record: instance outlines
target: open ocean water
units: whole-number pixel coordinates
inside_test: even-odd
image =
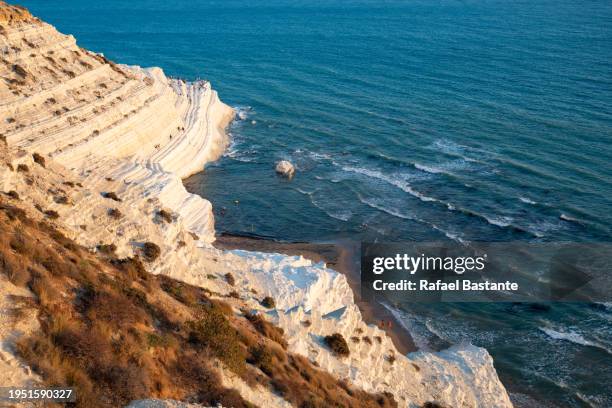
[[[75,34],[80,44],[123,63],[162,67],[170,76],[210,79],[224,101],[237,108],[241,119],[232,124],[232,144],[225,157],[185,182],[189,189],[211,200],[217,211],[217,230],[258,234],[286,240],[325,241],[348,238],[359,240],[610,241],[612,237],[612,3],[606,0],[421,0],[407,1],[341,0],[309,1],[288,0],[160,1],[24,0],[20,2],[64,32]],[[406,304],[394,311],[411,330],[422,347],[433,349],[464,341],[488,348],[496,367],[518,406],[611,407],[612,399],[612,304],[554,304],[543,307],[515,304],[418,306]],[[289,159],[297,165],[297,176],[290,182],[276,177],[272,168],[279,159]]]

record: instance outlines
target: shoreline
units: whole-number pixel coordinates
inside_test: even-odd
[[[432,400],[448,406],[512,406],[487,350],[470,345],[458,345],[439,353],[419,352],[405,355],[416,348],[400,324],[383,328],[377,325],[378,320],[394,320],[383,308],[359,301],[359,276],[353,251],[339,243],[291,243],[238,238],[232,243],[243,251],[224,251],[211,245],[215,240],[213,205],[201,195],[188,193],[181,180],[197,167],[201,171],[224,150],[228,135],[223,130],[235,112],[221,101],[208,82],[190,82],[168,79],[160,68],[142,68],[116,64],[77,46],[74,37],[63,35],[46,23],[33,20],[9,27],[8,33],[34,45],[27,69],[22,67],[13,74],[27,77],[28,81],[16,81],[18,93],[5,89],[7,111],[11,116],[2,129],[11,158],[0,175],[6,192],[14,193],[32,215],[52,223],[65,235],[95,252],[110,246],[118,258],[145,255],[147,273],[166,276],[206,290],[230,304],[236,321],[246,325],[249,318],[239,311],[253,309],[281,329],[289,351],[303,357],[338,380],[346,380],[366,392],[390,392],[401,406],[421,406]],[[257,406],[288,406],[274,388],[250,386],[219,365],[224,383]],[[339,355],[324,340],[334,332],[351,342],[349,359]],[[41,67],[50,57],[65,70],[65,77],[46,73]],[[336,270],[304,258],[286,256],[281,253],[303,255],[326,262]],[[274,311],[266,307],[261,296],[275,298]],[[54,57],[45,56],[34,50],[55,47]],[[18,51],[9,55],[9,62],[23,63]],[[53,94],[48,105],[40,102]],[[231,249],[231,240],[226,240],[226,249]],[[55,104],[66,108],[57,111]]]
[[[314,242],[286,242],[267,237],[243,234],[223,232],[218,234],[213,244],[215,248],[225,250],[242,250],[273,253],[280,253],[292,256],[300,255],[316,263],[323,262],[331,269],[346,276],[354,297],[354,301],[361,313],[363,320],[368,324],[375,325],[386,332],[399,352],[404,355],[412,352],[419,351],[410,333],[387,308],[380,304],[361,300],[360,287],[360,278],[359,261],[355,254],[355,245],[347,242],[318,243]],[[392,323],[392,327],[383,326],[379,323],[383,321]]]

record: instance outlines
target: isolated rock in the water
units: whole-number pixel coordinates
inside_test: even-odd
[[[283,160],[278,162],[275,169],[278,174],[288,178],[294,177],[293,176],[295,172],[295,168],[294,165],[290,162],[286,160]]]
[[[247,117],[247,113],[243,111],[239,111],[238,114],[239,119],[241,120],[245,120]]]

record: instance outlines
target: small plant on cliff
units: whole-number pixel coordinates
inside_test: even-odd
[[[277,343],[284,349],[286,349],[288,345],[284,337],[284,330],[274,325],[266,320],[259,314],[257,314],[242,310],[245,317],[259,333],[263,335],[273,341]]]
[[[229,285],[234,286],[235,284],[235,280],[234,276],[230,273],[226,273],[225,276],[224,275],[226,281]]]
[[[162,209],[157,212],[157,214],[158,216],[167,223],[172,223],[173,221],[173,215],[168,211],[164,209]]]
[[[54,201],[59,204],[69,204],[69,200],[67,196],[63,195],[58,195],[54,196]]]
[[[112,208],[108,210],[108,214],[111,218],[115,219],[119,219],[123,216],[122,215],[121,211],[116,208]]]
[[[101,244],[97,246],[97,250],[101,253],[108,254],[108,255],[113,254],[116,250],[117,248],[115,244],[113,243],[109,244]]]
[[[154,261],[160,256],[161,252],[161,251],[160,247],[156,244],[152,242],[145,242],[143,246],[143,253],[145,260],[146,260],[150,262]]]
[[[271,296],[267,296],[261,301],[261,305],[269,309],[275,308],[275,302],[274,298],[270,297]]]
[[[17,200],[21,199],[20,198],[19,194],[14,190],[12,190],[5,194],[11,198]]]
[[[340,333],[334,333],[333,335],[325,336],[324,340],[326,344],[335,354],[339,356],[344,357],[349,356],[350,352],[348,344],[344,338]]]
[[[19,164],[17,167],[17,171],[20,172],[29,172],[29,167],[25,164]]]
[[[238,374],[242,373],[246,367],[246,354],[239,341],[239,336],[237,331],[232,327],[227,319],[221,311],[216,308],[207,308],[201,320],[188,323],[190,329],[189,338],[190,342],[206,347],[216,356],[227,365],[230,370]]]
[[[445,408],[445,406],[435,402],[427,401],[429,402],[425,402],[422,406],[422,408]]]
[[[48,210],[44,211],[44,213],[48,218],[53,219],[58,219],[59,217],[59,215],[57,211],[53,210]]]
[[[111,199],[115,201],[120,202],[122,201],[117,195],[115,192],[105,192],[101,195],[105,198]]]
[[[38,164],[42,167],[45,168],[46,163],[44,157],[38,153],[33,153],[32,157],[33,157],[34,162]]]
[[[269,348],[262,345],[257,345],[248,349],[250,354],[250,355],[247,361],[261,369],[266,375],[271,376],[273,375],[274,366],[273,365],[273,355]]]

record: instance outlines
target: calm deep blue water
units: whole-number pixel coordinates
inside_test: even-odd
[[[609,241],[612,237],[612,4],[608,1],[527,0],[303,1],[157,1],[77,0],[66,2],[27,0],[20,2],[64,32],[75,34],[80,44],[123,63],[162,67],[169,75],[210,79],[224,101],[238,108],[243,118],[232,125],[232,146],[223,159],[185,182],[189,189],[210,199],[218,212],[217,227],[221,231],[247,232],[289,240],[334,240],[339,238],[391,240],[458,240]],[[494,357],[497,370],[519,405],[533,406],[535,398],[543,406],[612,406],[612,305],[552,305],[549,309],[504,305],[450,305],[424,309],[404,304],[403,317],[423,345],[468,341],[487,348]],[[297,165],[297,176],[289,182],[275,176],[273,166],[279,159],[289,159]]]

